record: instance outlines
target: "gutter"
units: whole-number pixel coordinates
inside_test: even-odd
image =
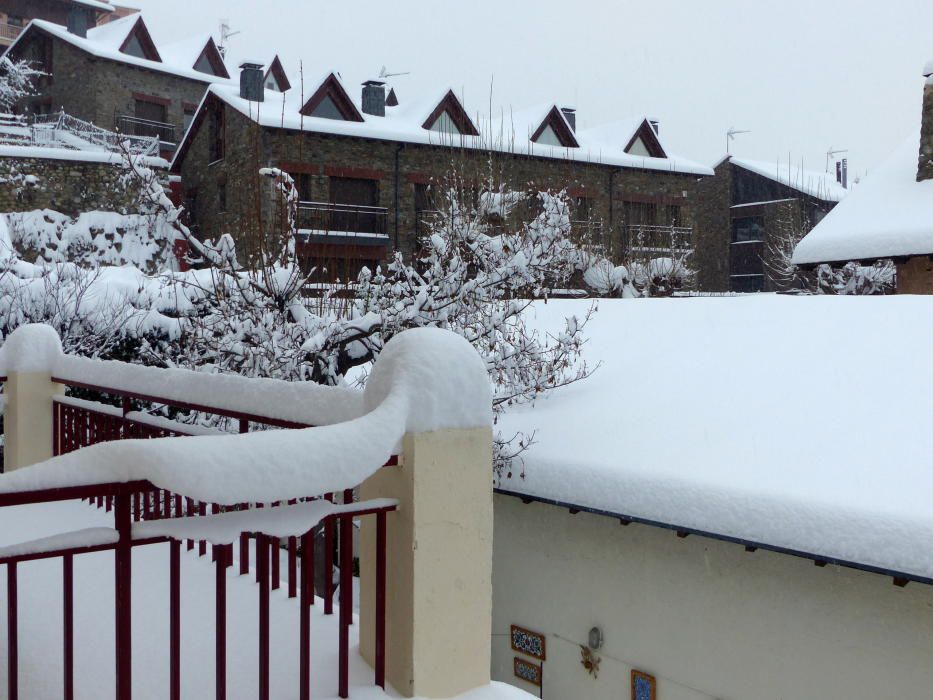
[[[694,535],[744,546],[747,552],[753,552],[759,549],[811,560],[820,568],[830,564],[893,578],[893,584],[901,588],[911,581],[933,586],[933,578],[913,574],[836,558],[736,537],[614,512],[527,494],[500,488],[494,488],[495,494],[517,498],[526,504],[537,502],[568,509],[571,514],[582,512],[618,519],[622,525],[635,523],[674,531],[681,538]]]

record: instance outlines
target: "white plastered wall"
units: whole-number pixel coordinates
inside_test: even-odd
[[[812,561],[761,550],[749,554],[742,546],[691,535],[683,540],[667,530],[635,524],[622,527],[618,520],[538,503],[524,504],[514,497],[495,496],[493,644],[493,678],[516,684],[538,695],[538,689],[514,678],[508,632],[512,623],[547,634],[543,697],[549,700],[616,700],[630,698],[630,672],[633,667],[658,677],[658,700],[803,700],[866,700],[933,697],[933,586],[913,583],[898,589],[888,577],[832,566],[816,567]],[[588,675],[580,663],[580,646],[592,626],[601,626],[605,638],[598,679]]]

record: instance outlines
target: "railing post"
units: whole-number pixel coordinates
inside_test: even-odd
[[[132,559],[131,507],[130,494],[121,492],[115,498],[115,529],[120,533],[115,552],[115,622],[116,660],[116,700],[131,700],[132,694],[131,674],[132,667],[131,584]]]
[[[53,410],[53,399],[64,394],[65,386],[51,381],[51,372],[47,370],[39,372],[8,372],[4,390],[5,401],[4,420],[5,443],[4,456],[4,471],[9,472],[51,458],[56,437]],[[7,343],[14,338],[12,333]]]
[[[361,595],[360,604],[360,647],[362,655],[376,669],[377,681],[386,680],[405,696],[450,697],[490,682],[491,633],[492,507],[491,471],[492,435],[489,427],[406,434],[399,466],[383,468],[361,485],[360,500],[385,497],[399,500],[398,510],[388,516],[386,524],[379,518],[363,517],[360,544]],[[376,643],[382,631],[380,616],[385,611],[385,642]],[[385,590],[379,591],[380,568],[385,567]],[[387,544],[380,556],[378,546],[381,540]],[[450,634],[437,635],[438,630],[456,630]],[[380,678],[383,662],[386,678]]]

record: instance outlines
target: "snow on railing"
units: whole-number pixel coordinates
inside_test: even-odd
[[[107,130],[61,111],[47,115],[37,115],[30,127],[30,145],[75,150],[103,150],[115,153],[127,152],[131,155],[157,157],[160,151],[159,137],[130,135]]]
[[[395,511],[398,500],[370,495],[355,503],[355,488],[389,462],[406,434],[484,429],[491,423],[491,391],[483,362],[463,338],[439,329],[408,330],[391,339],[373,368],[365,391],[139,366],[64,355],[56,333],[48,326],[32,325],[15,330],[0,349],[0,381],[6,381],[6,397],[13,406],[28,399],[30,387],[62,387],[120,398],[120,406],[50,393],[53,417],[53,458],[0,476],[0,507],[82,499],[113,512],[114,528],[89,528],[0,548],[0,565],[7,566],[8,699],[16,700],[18,691],[18,635],[17,564],[38,559],[61,558],[66,606],[64,615],[66,695],[74,683],[73,635],[74,555],[113,550],[116,570],[116,698],[126,700],[132,696],[131,552],[135,546],[169,544],[170,696],[180,697],[180,543],[204,556],[210,541],[216,569],[216,698],[226,697],[227,662],[227,569],[234,564],[234,543],[239,540],[239,573],[248,574],[252,548],[259,591],[259,700],[270,699],[270,591],[278,587],[280,541],[287,544],[289,597],[301,597],[299,698],[309,698],[309,611],[314,602],[314,528],[322,528],[324,571],[332,571],[336,551],[340,553],[338,695],[348,698],[350,638],[353,604],[353,521],[368,515],[375,519],[375,602],[368,624],[375,624],[374,682],[386,686],[386,610],[387,514]],[[146,402],[211,413],[238,420],[241,434],[220,434],[136,410]],[[334,579],[324,575],[324,614],[333,613]],[[485,491],[490,477],[483,469],[470,478]],[[288,429],[247,432],[252,422]],[[463,513],[479,512],[484,532],[492,518],[480,507]],[[488,658],[478,664],[480,682],[490,667]],[[405,542],[391,551],[412,553],[413,543]],[[34,437],[47,440],[48,430],[33,427]],[[480,639],[488,638],[487,625],[480,624]],[[445,527],[452,515],[444,508]]]

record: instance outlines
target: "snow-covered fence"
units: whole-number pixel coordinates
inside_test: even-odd
[[[148,156],[159,156],[160,142],[158,136],[141,136],[110,131],[61,111],[53,114],[37,116],[30,127],[31,145],[46,147],[81,150],[96,149],[119,153],[125,152],[131,155]]]
[[[314,528],[323,529],[325,569],[330,571],[335,551],[340,561],[337,694],[348,698],[353,600],[353,520],[362,520],[360,647],[381,686],[387,680],[403,693],[445,698],[489,682],[491,603],[491,392],[484,364],[464,339],[436,328],[405,331],[387,344],[363,392],[298,383],[149,368],[64,355],[54,331],[46,326],[23,326],[8,337],[0,352],[0,380],[5,382],[8,473],[0,477],[0,507],[83,499],[114,513],[114,526],[76,531],[0,549],[0,565],[7,565],[8,699],[18,698],[18,565],[38,559],[62,558],[65,601],[64,638],[65,698],[75,683],[73,658],[74,556],[92,552],[115,552],[116,698],[131,698],[132,649],[131,586],[133,548],[157,544],[169,546],[170,600],[162,602],[168,611],[171,698],[180,698],[180,559],[182,541],[203,556],[210,542],[216,570],[216,697],[227,696],[227,572],[238,555],[240,575],[249,573],[252,553],[258,585],[258,698],[270,698],[270,654],[275,645],[269,625],[269,594],[278,584],[278,542],[287,542],[288,597],[298,597],[300,663],[296,676],[299,698],[310,698],[310,607],[313,603]],[[241,434],[222,434],[139,411],[147,403],[232,418]],[[66,387],[120,398],[119,406],[64,396]],[[332,612],[333,580],[324,576],[324,614]],[[283,428],[248,432],[256,423]]]

